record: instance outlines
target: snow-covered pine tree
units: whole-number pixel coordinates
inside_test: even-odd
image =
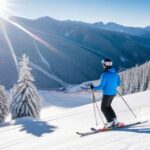
[[[120,73],[122,84],[123,88],[121,92],[122,94],[126,94],[138,92],[148,90],[150,89],[150,61],[145,63],[144,64],[139,66],[137,64],[136,67],[129,69],[126,70]]]
[[[4,122],[5,119],[8,114],[8,99],[7,95],[3,86],[0,86],[0,122]]]
[[[22,59],[19,64],[20,66],[19,79],[17,83],[13,88],[11,92],[11,96],[12,102],[10,106],[11,116],[12,114],[12,119],[28,116],[38,119],[40,115],[41,105],[41,99],[38,94],[37,90],[34,84],[33,85],[34,79],[31,73],[30,72],[32,69],[28,67],[29,59],[25,54],[24,56],[23,54]]]

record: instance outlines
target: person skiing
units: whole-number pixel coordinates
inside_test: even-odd
[[[101,76],[101,81],[99,85],[95,87],[93,86],[95,85],[91,84],[91,89],[96,91],[97,90],[102,90],[103,94],[101,106],[101,109],[107,121],[106,126],[105,124],[104,128],[109,128],[118,124],[117,117],[112,107],[111,108],[111,104],[115,96],[117,91],[117,87],[120,86],[120,79],[119,75],[118,75],[113,67],[113,63],[111,59],[107,58],[103,60],[102,59],[102,64],[104,71],[104,72]]]

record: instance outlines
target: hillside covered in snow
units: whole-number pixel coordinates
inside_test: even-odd
[[[92,127],[96,127],[95,122],[93,109],[91,92],[89,91],[84,92],[68,93],[52,91],[40,91],[40,95],[42,95],[44,100],[40,120],[34,120],[30,118],[24,118],[13,120],[8,117],[5,123],[0,125],[0,150],[65,150],[128,150],[150,150],[150,122],[149,122],[128,128],[119,129],[114,131],[105,132],[87,136],[85,137],[81,137],[75,133],[80,130],[81,132],[88,131]],[[150,120],[150,91],[124,96],[124,98],[133,110],[138,117],[136,120],[120,97],[116,97],[113,102],[113,106],[116,111],[119,121],[123,122],[126,124],[133,122],[145,120]],[[99,93],[95,93],[98,104],[99,106],[101,97]],[[99,127],[103,126],[102,120],[98,118]]]
[[[103,58],[108,57],[112,59],[115,67],[118,71],[133,67],[137,64],[142,64],[149,60],[150,60],[150,31],[144,28],[130,28],[110,23],[102,26],[99,24],[90,24],[83,22],[65,20],[67,21],[61,21],[48,17],[43,17],[36,19],[28,19],[17,17],[10,17],[8,20],[0,19],[0,57],[1,63],[0,68],[1,72],[0,77],[0,84],[4,85],[8,89],[10,89],[16,81],[18,77],[17,70],[17,63],[24,53],[30,58],[30,65],[33,69],[33,74],[36,81],[36,86],[40,89],[58,88],[62,86],[65,87],[69,84],[79,84],[86,81],[98,79],[101,72],[102,74],[102,70],[100,63]],[[118,30],[122,30],[125,32],[118,32]]]

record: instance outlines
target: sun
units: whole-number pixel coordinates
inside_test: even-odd
[[[6,16],[5,15],[7,8],[8,0],[0,0],[0,17]]]
[[[0,0],[0,11],[6,8],[7,6],[7,0]]]

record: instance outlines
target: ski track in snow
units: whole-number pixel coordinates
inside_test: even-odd
[[[10,117],[8,117],[5,124],[0,127],[0,150],[50,150],[48,149],[57,150],[120,150],[150,150],[150,122],[118,130],[105,132],[87,136],[83,137],[78,136],[75,132],[78,131],[89,131],[91,127],[96,127],[94,119],[93,107],[91,101],[91,96],[87,92],[81,93],[67,93],[50,91],[40,91],[40,94],[46,99],[43,104],[43,108],[41,114],[41,120],[37,121],[33,121],[27,118],[19,119],[15,122],[10,120]],[[131,107],[141,120],[150,119],[150,101],[149,99],[150,95],[150,91],[148,91],[130,95],[124,97]],[[117,113],[119,120],[128,123],[136,121],[133,117],[131,113],[121,99],[117,97],[113,102],[113,106]],[[98,118],[99,126],[103,126],[101,119]]]
[[[44,74],[48,77],[52,79],[53,79],[59,83],[63,86],[66,87],[68,84],[54,75],[52,74],[51,74],[39,66],[30,61],[30,65],[39,71]]]
[[[49,70],[53,73],[51,67],[49,63],[42,55],[43,54],[41,54],[36,42],[34,40],[34,45],[37,52],[40,57],[42,62],[47,66]]]

